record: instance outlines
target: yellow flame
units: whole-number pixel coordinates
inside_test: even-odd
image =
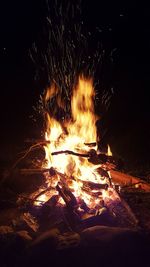
[[[94,191],[89,193],[83,190],[83,185],[84,181],[91,181],[94,183],[104,183],[107,181],[101,177],[97,171],[95,166],[88,161],[87,158],[73,156],[71,155],[60,154],[56,156],[52,156],[52,152],[67,150],[73,151],[77,153],[88,153],[91,148],[86,143],[96,142],[97,137],[96,130],[96,125],[97,117],[94,112],[94,90],[93,83],[92,79],[86,79],[83,77],[79,77],[78,83],[73,89],[72,97],[71,102],[71,114],[72,120],[61,122],[63,123],[58,122],[55,118],[47,114],[47,127],[45,135],[45,139],[50,142],[45,146],[45,151],[46,167],[48,168],[52,167],[59,172],[67,177],[66,182],[75,196],[84,199],[85,203],[91,208],[94,208],[100,201],[101,197],[94,197]],[[47,92],[45,96],[45,102],[49,101],[50,98],[58,93],[58,90],[56,86],[52,85],[52,87],[48,88]],[[56,187],[57,182],[62,178],[59,174],[54,177],[54,181],[52,181],[52,177],[46,176],[47,184],[53,183]],[[108,145],[108,155],[112,155],[111,151]],[[40,200],[45,200],[45,196],[40,196]],[[55,98],[60,102],[60,96]],[[59,203],[63,203],[62,198]],[[57,190],[54,194],[58,194]],[[103,193],[104,195],[108,193]],[[94,147],[97,149],[97,146]]]
[[[83,137],[85,143],[96,141],[96,127],[95,125],[97,118],[94,113],[94,106],[93,102],[94,92],[93,84],[91,79],[86,80],[86,79],[80,77],[77,85],[74,89],[71,104],[72,114],[73,120],[73,124],[70,125],[69,129],[69,133],[72,135]]]
[[[112,156],[112,152],[110,146],[108,144],[107,154],[108,156]]]

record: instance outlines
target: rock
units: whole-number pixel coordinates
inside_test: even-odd
[[[117,237],[122,235],[126,233],[126,234],[131,233],[136,233],[136,231],[128,228],[113,227],[103,226],[94,226],[89,228],[88,228],[84,230],[81,232],[81,236],[82,244],[87,245],[99,245],[99,243],[108,243],[113,241],[113,239],[117,238]]]
[[[65,233],[61,235],[58,236],[57,244],[56,249],[61,250],[69,248],[76,247],[80,244],[80,235],[78,233],[74,232],[68,232],[66,233]]]

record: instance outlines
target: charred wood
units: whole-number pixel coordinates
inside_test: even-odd
[[[150,184],[149,184],[142,180],[137,177],[132,176],[115,170],[110,170],[110,174],[113,181],[120,184],[120,185],[125,186],[130,186],[128,185],[134,186],[138,185],[141,189],[147,192],[150,192]]]
[[[109,178],[108,172],[102,168],[100,167],[96,169],[96,170],[101,177],[104,177]]]
[[[100,197],[102,194],[103,193],[99,191],[95,192],[92,192],[90,188],[85,186],[83,186],[82,189],[84,191],[88,194],[93,197]]]
[[[56,189],[59,193],[60,195],[63,199],[66,204],[66,206],[72,209],[74,209],[77,205],[77,201],[75,197],[71,191],[70,192],[69,188],[62,187],[62,188],[58,185],[60,184],[57,184]]]
[[[89,181],[80,180],[83,184],[84,187],[88,187],[90,191],[91,190],[101,190],[102,189],[107,190],[108,188],[108,184],[102,184],[96,183]]]
[[[42,195],[51,190],[53,188],[50,186],[48,187],[42,191],[33,198],[33,202]]]
[[[68,150],[63,150],[65,151],[61,150],[63,151],[59,151],[53,152],[51,154],[52,156],[62,154],[74,155],[75,156],[84,157],[88,158],[89,156],[89,154],[76,153],[76,152]]]
[[[92,142],[90,143],[85,143],[83,144],[90,147],[94,147],[98,144],[96,142]]]

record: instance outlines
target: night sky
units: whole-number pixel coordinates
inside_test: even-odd
[[[150,113],[149,97],[150,83],[150,24],[149,20],[150,8],[142,2],[138,5],[138,1],[122,1],[118,4],[113,1],[83,1],[83,15],[85,23],[90,30],[97,26],[102,29],[101,40],[105,49],[109,51],[113,49],[113,63],[106,76],[106,84],[108,79],[109,86],[113,86],[115,92],[108,112],[103,115],[102,124],[104,128],[107,128],[106,140],[112,145],[112,148],[117,155],[127,158],[128,157],[132,159],[136,157],[143,161],[148,160],[148,149],[150,149],[150,123],[149,119]],[[32,43],[36,41],[42,29],[47,10],[46,9],[45,1],[8,1],[0,4],[0,88],[1,102],[0,109],[1,129],[0,136],[2,153],[11,153],[14,145],[19,144],[23,139],[35,134],[38,128],[38,123],[35,125],[29,117],[33,112],[33,105],[35,105],[43,89],[34,81],[34,68],[28,53]]]

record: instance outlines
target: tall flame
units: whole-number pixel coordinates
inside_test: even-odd
[[[55,176],[51,177],[47,173],[46,178],[48,185],[52,186],[53,189],[51,195],[58,194],[57,190],[55,189],[57,185],[61,179],[61,175],[64,175],[67,185],[70,189],[76,198],[83,199],[89,208],[93,208],[99,204],[102,196],[100,198],[99,196],[95,197],[94,195],[95,191],[93,189],[93,195],[83,190],[83,185],[86,182],[91,182],[99,184],[103,184],[107,182],[105,177],[101,177],[97,170],[100,165],[95,165],[89,162],[87,158],[82,157],[78,157],[71,155],[62,154],[52,155],[52,152],[64,151],[68,150],[72,151],[76,153],[85,154],[89,153],[91,149],[89,143],[94,143],[94,149],[97,150],[96,141],[97,134],[96,133],[96,123],[97,117],[94,112],[94,90],[93,83],[92,79],[86,79],[80,76],[78,82],[76,86],[74,86],[71,101],[71,120],[61,122],[57,121],[54,117],[47,113],[47,127],[45,135],[46,140],[49,141],[45,147],[45,151],[46,165],[45,167],[49,168],[53,167],[57,171]],[[57,101],[60,101],[60,96],[57,98],[59,90],[56,86],[52,85],[52,87],[48,88],[47,92],[45,96],[45,105],[55,94]],[[39,196],[39,200],[43,199],[43,196]],[[108,150],[109,154],[110,152],[109,148]],[[48,195],[48,200],[50,197]]]
[[[77,167],[77,163],[78,159],[76,157],[76,163],[74,158],[71,156],[58,155],[57,157],[51,157],[51,152],[61,150],[72,150],[77,152],[81,149],[84,152],[90,150],[84,143],[90,143],[96,140],[96,125],[95,125],[97,118],[94,112],[94,106],[93,102],[94,94],[94,90],[93,86],[92,79],[86,79],[82,77],[79,77],[78,84],[74,87],[71,102],[71,109],[72,121],[65,121],[61,123],[54,118],[47,114],[47,129],[45,137],[50,142],[45,149],[46,151],[46,158],[48,161],[48,167],[52,166],[61,169],[64,173],[68,172],[68,163]],[[48,92],[46,95],[45,101],[52,97],[54,93],[54,85],[51,90],[49,87]],[[59,91],[56,87],[56,93]]]
[[[75,89],[74,87],[73,94],[71,104],[72,115],[74,122],[74,123],[70,125],[69,130],[70,128],[70,134],[76,135],[84,138],[84,142],[90,143],[91,142],[96,141],[96,128],[95,124],[97,119],[94,113],[94,103],[93,105],[94,91],[93,84],[91,79],[86,80],[86,79],[80,77],[77,85]]]

